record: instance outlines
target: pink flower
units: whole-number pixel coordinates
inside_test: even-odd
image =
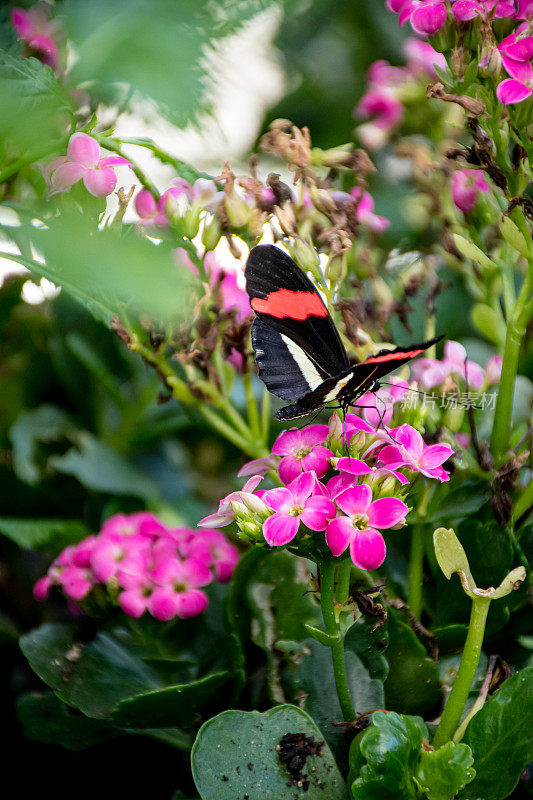
[[[118,603],[120,607],[125,613],[134,618],[140,618],[148,610],[150,598],[154,588],[152,583],[148,576],[143,576],[136,584],[121,592],[118,598]]]
[[[94,547],[91,556],[91,566],[97,579],[104,583],[116,575],[119,569],[132,569],[136,572],[142,568],[143,556],[150,546],[147,541],[138,537],[131,537],[120,542],[116,541],[112,538],[102,537]]]
[[[443,54],[438,52],[427,42],[411,37],[403,43],[403,51],[408,60],[407,68],[417,76],[422,72],[431,75],[435,75],[435,66],[446,71],[447,63]]]
[[[48,596],[53,585],[53,582],[49,575],[45,575],[36,582],[33,588],[33,592],[35,599],[40,601],[45,600]]]
[[[329,522],[326,531],[326,541],[333,555],[340,556],[349,546],[351,559],[356,566],[365,570],[375,569],[383,563],[386,553],[385,542],[379,530],[393,527],[405,521],[408,508],[404,502],[397,498],[391,497],[382,498],[372,502],[372,490],[368,485],[363,484],[346,490],[336,498],[336,505],[347,516],[339,516]]]
[[[515,79],[505,79],[497,86],[496,93],[499,101],[504,105],[522,102],[533,95],[533,89],[531,85]]]
[[[292,540],[297,534],[301,520],[311,530],[318,531],[326,529],[327,522],[335,513],[335,508],[331,500],[322,493],[316,493],[316,475],[311,472],[304,472],[286,487],[269,490],[264,493],[262,498],[266,505],[274,510],[274,514],[266,519],[263,525],[263,534],[266,541],[272,546],[278,546],[286,544]]]
[[[453,455],[453,449],[447,444],[426,445],[420,433],[410,425],[404,424],[391,433],[397,444],[385,446],[379,453],[379,459],[384,466],[394,470],[400,467],[405,466],[412,470],[417,471],[429,478],[436,478],[442,482],[449,481],[449,474],[440,466]]]
[[[509,1],[497,2],[495,5],[495,0],[456,0],[453,5],[452,11],[455,18],[460,21],[469,21],[480,15],[484,15],[496,5],[495,14],[495,18],[514,17],[516,9],[513,2]]]
[[[95,582],[94,577],[89,569],[73,566],[66,566],[61,572],[58,582],[67,598],[74,601],[79,601],[85,598],[92,589]]]
[[[499,355],[495,355],[490,357],[487,363],[485,374],[485,380],[488,385],[494,385],[499,383],[501,376],[501,371],[503,358]]]
[[[266,475],[271,469],[276,469],[279,463],[279,456],[271,455],[266,457],[255,459],[246,463],[239,471],[237,474],[238,477],[246,477],[252,475]]]
[[[399,12],[399,24],[403,25],[408,19],[414,31],[422,35],[431,35],[435,33],[443,27],[447,18],[447,12],[445,3],[440,0],[411,0],[410,2],[403,4]]]
[[[148,607],[151,614],[157,619],[164,621],[169,620],[175,617],[186,618],[203,613],[208,605],[207,596],[198,587],[204,586],[211,581],[211,574],[207,566],[200,561],[190,559],[186,561],[177,559],[167,560],[156,567],[153,572],[153,580],[156,587],[148,599]]]
[[[368,192],[361,192],[360,187],[353,187],[350,193],[351,197],[355,200],[357,204],[356,219],[362,224],[367,226],[377,232],[381,232],[387,229],[390,225],[390,221],[383,217],[374,214],[374,200]]]
[[[458,208],[465,213],[473,210],[477,202],[478,198],[480,192],[487,193],[489,188],[486,182],[482,171],[465,168],[455,172],[452,184],[452,197],[453,201]]]
[[[40,56],[41,61],[53,69],[57,67],[58,48],[55,40],[58,34],[58,27],[55,22],[49,20],[50,7],[46,4],[37,4],[27,10],[17,7],[11,8],[11,22],[19,38]]]
[[[289,429],[280,434],[272,449],[273,455],[282,456],[278,469],[278,473],[283,483],[288,484],[304,472],[314,471],[318,478],[323,477],[330,467],[329,460],[334,454],[324,446],[328,433],[328,425],[312,425],[300,430],[296,428]]]
[[[363,118],[374,117],[374,124],[378,127],[388,130],[394,127],[402,120],[404,113],[404,109],[402,103],[396,98],[391,90],[385,87],[379,88],[373,87],[362,97],[356,106],[355,111],[358,117]]]
[[[222,302],[222,307],[227,311],[236,310],[236,321],[241,322],[251,314],[249,299],[245,289],[240,287],[237,273],[223,269],[218,262],[215,253],[209,250],[204,259],[204,266],[209,277],[211,285],[219,283]]]
[[[460,343],[449,340],[445,343],[444,356],[444,362],[449,369],[449,372],[468,381],[469,387],[478,389],[482,386],[484,379],[484,372],[481,366],[475,362],[468,360],[465,348]]]
[[[230,580],[239,558],[239,552],[218,529],[204,529],[191,537],[189,541],[183,549],[184,555],[188,556],[203,563],[214,570],[217,581],[226,582]]]
[[[66,159],[52,171],[50,179],[52,190],[56,192],[66,191],[81,179],[89,193],[97,197],[106,197],[114,191],[117,181],[117,177],[112,167],[123,164],[131,166],[127,159],[117,156],[100,157],[100,146],[97,141],[87,134],[80,132],[71,135],[68,145]]]
[[[146,189],[141,189],[136,196],[135,201],[135,209],[140,218],[140,225],[146,228],[152,226],[167,227],[169,223],[166,213],[166,208],[168,197],[178,198],[183,193],[183,189],[176,187],[165,190],[157,202],[151,193]]]

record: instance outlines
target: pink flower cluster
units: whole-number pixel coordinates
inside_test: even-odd
[[[444,26],[448,17],[447,4],[442,0],[387,0],[387,7],[393,12],[399,15],[399,24],[402,25],[409,21],[414,31],[422,35],[433,35]],[[472,20],[479,16],[484,16],[495,7],[495,18],[529,19],[533,13],[533,3],[529,0],[476,0],[453,0],[451,7],[452,15],[456,21],[463,22]]]
[[[117,177],[113,167],[122,165],[131,166],[130,162],[126,159],[116,155],[101,157],[101,151],[99,143],[91,136],[82,132],[77,132],[70,137],[67,148],[67,155],[60,157],[42,169],[43,175],[49,188],[49,195],[67,191],[81,179],[89,193],[96,197],[106,197],[114,191],[117,183]]]
[[[27,10],[16,6],[11,9],[11,22],[19,39],[25,43],[40,59],[43,63],[55,69],[57,65],[58,55],[57,41],[59,28],[56,22],[49,19],[50,13],[50,6],[44,3],[35,5]]]
[[[467,381],[470,389],[479,389],[484,386],[494,385],[499,382],[501,371],[502,357],[497,355],[490,358],[485,370],[477,363],[468,359],[464,346],[457,342],[447,340],[444,350],[444,358],[440,360],[427,358],[420,358],[411,366],[412,376],[422,387],[429,389],[442,384],[449,378]]]
[[[489,187],[485,179],[482,171],[467,168],[456,170],[453,178],[452,185],[452,198],[455,205],[462,211],[466,213],[471,212],[476,206],[480,193],[489,193]]]
[[[202,520],[199,526],[220,527],[236,521],[242,538],[258,542],[265,541],[271,546],[287,545],[298,536],[306,538],[320,534],[333,556],[341,556],[348,549],[354,565],[366,570],[375,569],[382,564],[386,554],[386,546],[381,531],[402,526],[409,509],[404,501],[411,472],[445,482],[450,478],[441,465],[453,455],[453,449],[447,444],[426,445],[419,432],[407,424],[394,429],[375,428],[354,414],[347,414],[344,428],[335,413],[328,425],[311,425],[301,430],[294,428],[280,434],[269,457],[251,462],[241,470],[240,475],[252,474],[241,491],[234,492],[222,499],[218,511]],[[262,475],[275,469],[283,486],[266,490],[258,489]],[[346,456],[346,445],[351,455]]]
[[[435,66],[445,70],[446,61],[443,55],[437,52],[426,42],[411,38],[404,43],[404,54],[408,60],[405,67],[391,66],[388,61],[381,60],[374,62],[368,70],[368,90],[359,101],[355,109],[356,117],[371,120],[357,127],[358,135],[364,145],[372,149],[379,149],[401,122],[405,114],[402,99],[403,89],[411,82],[421,78],[426,80],[435,74]]]
[[[526,21],[512,33],[503,39],[497,47],[497,52],[501,60],[502,65],[510,77],[501,81],[497,88],[496,93],[498,98],[502,104],[509,104],[522,102],[533,95],[533,68],[531,62],[533,55],[533,35],[531,35],[531,25]],[[480,63],[480,67],[486,65],[492,54],[488,53]],[[532,4],[532,17],[533,15],[533,2]]]
[[[223,192],[219,192],[214,181],[201,178],[192,185],[182,178],[176,178],[171,181],[171,187],[165,191],[157,202],[149,191],[144,188],[139,191],[135,199],[135,209],[140,219],[139,224],[146,229],[153,226],[167,227],[169,223],[167,212],[167,202],[171,197],[175,200],[181,198],[188,204],[197,204],[202,208],[210,208],[224,197]]]
[[[136,619],[147,612],[160,621],[195,616],[204,612],[208,604],[208,598],[202,588],[214,580],[224,582],[230,579],[239,557],[237,550],[220,531],[212,529],[196,531],[185,528],[167,528],[153,515],[147,512],[127,515],[117,514],[106,521],[98,535],[88,537],[77,544],[66,548],[51,565],[46,575],[35,583],[34,592],[36,599],[44,600],[54,585],[60,587],[64,595],[76,605],[84,601],[95,587],[101,585],[126,614]]]

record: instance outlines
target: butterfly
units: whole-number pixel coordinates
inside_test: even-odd
[[[440,336],[421,343],[389,350],[383,350],[359,363],[351,363],[336,327],[318,291],[305,274],[287,254],[273,245],[258,245],[251,250],[245,267],[246,287],[255,316],[251,331],[252,344],[260,377],[269,391],[290,404],[277,411],[275,417],[282,421],[295,419],[320,410],[333,401],[345,411],[367,392],[376,392],[380,387],[380,379],[417,356],[444,337]]]

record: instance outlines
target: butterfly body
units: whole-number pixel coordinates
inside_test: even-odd
[[[380,378],[419,355],[443,336],[401,349],[383,350],[360,363],[351,364],[336,327],[322,299],[313,284],[288,255],[274,245],[260,245],[251,250],[245,270],[246,284],[251,306],[256,315],[252,327],[251,335],[260,377],[271,392],[291,404],[280,409],[275,415],[279,420],[289,420],[316,412],[332,401],[346,409],[365,393],[378,391]]]

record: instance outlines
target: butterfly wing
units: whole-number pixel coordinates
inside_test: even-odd
[[[366,379],[378,380],[421,354],[428,348],[442,340],[445,336],[439,336],[418,344],[413,344],[406,347],[398,347],[392,350],[381,350],[376,354],[368,358],[362,363],[354,365],[354,372],[359,378]]]
[[[274,245],[260,245],[251,250],[245,270],[246,286],[256,318],[253,328],[252,341],[260,370],[260,376],[270,390],[284,399],[294,400],[317,387],[321,381],[346,371],[350,366],[346,352],[334,323],[316,289],[304,273],[288,255]],[[292,389],[285,374],[289,369],[294,376],[298,368],[302,374]],[[305,383],[305,392],[300,392]],[[276,392],[271,386],[279,387]]]

